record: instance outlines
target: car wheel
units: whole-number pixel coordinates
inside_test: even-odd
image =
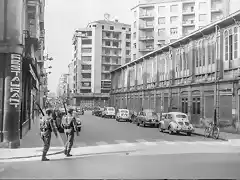
[[[140,126],[140,124],[141,123],[137,122],[137,126]]]
[[[169,134],[173,134],[173,132],[171,126],[169,126],[168,131],[169,129]]]
[[[187,134],[188,136],[192,136],[190,135],[193,133],[189,132]]]
[[[161,125],[160,123],[158,128],[160,132],[163,132],[163,130],[161,126]]]

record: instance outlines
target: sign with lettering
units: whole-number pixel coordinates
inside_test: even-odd
[[[11,74],[10,89],[10,97],[9,101],[10,105],[15,107],[16,109],[19,105],[20,106],[21,99],[20,95],[21,97],[20,89],[21,91],[21,55],[15,54],[11,54]]]

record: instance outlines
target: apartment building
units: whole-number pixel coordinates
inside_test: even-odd
[[[79,29],[75,31],[73,39],[74,56],[73,63],[73,85],[72,96],[74,101],[72,105],[81,106],[94,106],[96,105],[105,106],[109,98],[109,94],[111,87],[111,82],[110,71],[115,69],[120,66],[131,61],[131,29],[130,25],[118,22],[118,20],[110,20],[106,19],[92,22],[88,24],[86,28]]]
[[[210,23],[225,17],[240,8],[235,8],[234,4],[237,5],[237,0],[150,0],[139,1],[139,4],[132,9],[134,20],[132,24],[132,61],[152,51],[157,48],[169,43],[175,41],[181,37],[187,35],[196,30],[205,26]]]
[[[68,87],[68,83],[66,82],[68,82],[68,78],[69,74],[62,74],[59,79],[59,81],[57,89],[57,96],[61,98],[67,98]]]

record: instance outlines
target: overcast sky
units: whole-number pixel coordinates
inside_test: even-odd
[[[52,68],[49,77],[48,88],[49,86],[50,91],[56,92],[58,80],[62,72],[63,73],[67,73],[68,69],[68,65],[73,57],[72,40],[74,30],[78,28],[85,27],[89,22],[97,20],[103,19],[105,13],[109,13],[112,17],[117,16],[120,22],[131,24],[132,20],[131,8],[137,4],[138,0],[46,0],[45,14],[46,44],[45,54],[49,53],[48,54],[55,59],[51,63]]]

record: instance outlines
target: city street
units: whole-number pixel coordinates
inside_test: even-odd
[[[73,156],[67,159],[63,154],[53,155],[49,156],[51,162],[41,162],[39,157],[28,158],[8,161],[0,163],[0,178],[94,178],[167,178],[220,178],[233,178],[240,177],[239,167],[240,163],[240,146],[233,146],[226,141],[218,141],[194,135],[190,136],[180,135],[171,135],[159,132],[157,128],[143,127],[138,127],[134,124],[123,122],[118,122],[113,119],[105,119],[98,117],[92,116],[90,112],[86,112],[81,118],[83,125],[82,130],[79,137],[76,137],[74,147],[72,151]]]

